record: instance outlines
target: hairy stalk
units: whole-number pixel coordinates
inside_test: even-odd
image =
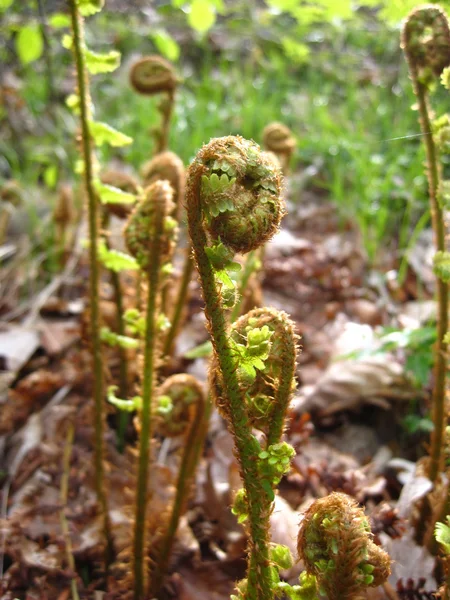
[[[101,178],[101,182],[137,196],[139,192],[139,187],[134,178],[127,174],[111,170],[102,174]],[[126,336],[126,327],[124,317],[125,308],[124,306],[122,286],[119,273],[112,269],[110,273],[117,313],[117,333],[121,336]],[[107,250],[111,248],[107,232],[109,225],[111,214],[121,219],[127,218],[132,210],[132,205],[128,204],[113,204],[105,205],[103,220],[104,239]],[[128,398],[128,375],[129,371],[127,350],[119,345],[119,393],[121,398]],[[117,418],[117,445],[119,452],[123,453],[125,446],[125,437],[126,431],[129,421],[129,414],[125,411],[119,411]]]
[[[273,496],[272,488],[262,487],[258,458],[262,449],[257,439],[253,436],[238,375],[234,349],[228,335],[222,296],[222,286],[215,277],[227,264],[226,253],[247,252],[262,245],[276,232],[283,211],[280,197],[281,187],[280,174],[263,159],[258,146],[239,137],[227,137],[213,140],[200,151],[188,171],[187,203],[189,232],[201,281],[205,303],[205,310],[213,345],[215,358],[220,370],[227,413],[235,443],[244,485],[250,532],[248,577],[244,597],[250,600],[268,600],[273,598],[272,579],[269,549],[269,531],[268,524]],[[227,249],[224,256],[222,245]]]
[[[165,405],[165,419],[169,428],[172,415],[176,410],[176,403],[183,403],[182,413],[178,415],[174,430],[179,433],[181,425],[187,432],[182,459],[177,480],[176,493],[169,521],[157,551],[151,585],[151,597],[158,597],[163,582],[166,574],[178,524],[188,498],[190,484],[192,480],[206,433],[205,421],[206,415],[206,404],[202,388],[195,378],[189,375],[179,374],[168,378],[160,388],[159,393],[163,399],[170,398],[170,410]]]
[[[387,580],[390,573],[390,559],[388,554],[373,542],[370,526],[362,508],[359,507],[354,499],[342,493],[333,493],[328,496],[315,501],[305,513],[301,522],[298,538],[298,554],[305,564],[307,573],[316,576],[319,591],[325,594],[328,600],[358,600],[366,597],[365,593],[366,587],[377,587]]]
[[[169,151],[165,151],[158,154],[142,166],[142,177],[145,185],[149,185],[155,181],[164,180],[168,180],[174,191],[174,208],[171,214],[173,218],[179,221],[181,209],[185,196],[186,175],[184,165],[182,161],[175,153]],[[169,317],[171,324],[168,334],[174,337],[178,330],[179,322],[181,319],[182,311],[174,315],[178,321],[174,326],[174,320],[168,310],[170,296],[169,291],[171,281],[167,281],[162,292],[161,307],[161,311]],[[183,306],[186,300],[187,287],[182,289],[183,295],[178,297],[175,303],[175,314],[179,305]],[[165,345],[163,352],[163,356],[167,354]],[[185,264],[185,268],[192,268]],[[189,255],[185,260],[190,260]]]
[[[445,230],[443,212],[438,200],[438,192],[440,176],[436,146],[433,138],[428,95],[430,83],[440,75],[449,62],[450,42],[450,32],[446,16],[440,8],[434,5],[426,5],[414,10],[405,21],[402,36],[402,45],[408,64],[414,91],[418,102],[419,120],[425,146],[429,189],[430,208],[436,248],[438,252],[445,252]],[[443,340],[448,328],[448,284],[437,277],[437,299],[438,305],[437,328],[437,340],[435,348],[434,381],[432,406],[434,429],[431,437],[430,460],[428,476],[434,484],[443,467],[442,448],[444,432],[446,360],[447,343]]]
[[[259,255],[260,255],[260,250],[252,250],[247,256],[239,283],[239,292],[238,297],[232,309],[230,320],[232,324],[240,315],[244,299],[244,295],[251,277],[253,273],[257,272],[260,268],[261,262]]]
[[[148,281],[144,346],[144,361],[142,379],[142,407],[140,415],[141,421],[137,482],[133,548],[134,594],[135,600],[143,600],[146,594],[145,563],[147,554],[145,545],[146,515],[148,495],[150,448],[152,433],[152,405],[156,375],[156,350],[158,294],[162,278],[161,267],[171,254],[173,247],[173,240],[168,230],[168,216],[172,209],[173,190],[167,181],[159,181],[145,190],[143,199],[130,216],[125,231],[125,240],[132,255],[136,258]]]
[[[177,298],[173,312],[170,316],[170,327],[165,338],[163,347],[162,356],[166,357],[170,356],[175,339],[179,329],[186,303],[189,285],[191,280],[194,264],[191,255],[191,249],[188,248],[185,259],[181,281],[177,293]]]
[[[60,520],[65,546],[66,559],[68,568],[74,573],[76,573],[76,568],[73,553],[69,527],[65,513],[67,505],[70,467],[70,459],[74,437],[74,428],[72,422],[68,428],[66,440],[63,453],[63,470],[60,487],[60,499],[61,505]],[[79,600],[76,575],[71,578],[70,583],[71,588],[72,600]]]
[[[90,100],[87,74],[83,50],[84,42],[83,24],[78,9],[76,0],[69,0],[73,35],[73,48],[75,59],[80,111],[82,154],[84,163],[84,181],[88,205],[90,281],[89,291],[90,309],[90,324],[92,345],[95,413],[94,420],[94,456],[96,492],[102,516],[102,525],[106,543],[105,561],[108,566],[112,558],[114,550],[108,509],[103,462],[104,450],[103,436],[104,424],[103,389],[104,388],[102,350],[100,335],[99,290],[99,271],[97,243],[98,239],[98,216],[97,197],[93,183],[94,179],[92,147],[88,121],[90,117]]]

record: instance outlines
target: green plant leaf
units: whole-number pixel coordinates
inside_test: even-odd
[[[168,32],[164,30],[158,30],[151,34],[152,39],[159,52],[167,59],[174,62],[178,60],[180,53],[180,48],[178,44]]]
[[[185,358],[190,359],[202,358],[211,356],[213,349],[212,344],[210,340],[196,346],[192,349],[187,351],[184,355]]]
[[[89,72],[93,75],[112,72],[117,69],[120,65],[121,54],[118,51],[112,50],[107,53],[97,53],[87,49],[85,49],[86,66]]]
[[[193,29],[202,34],[206,33],[214,24],[216,20],[216,10],[214,4],[207,0],[193,0],[191,4],[190,11],[188,15],[188,23]]]
[[[439,279],[445,283],[450,283],[450,252],[437,251],[433,258],[433,270],[435,274]]]
[[[37,24],[29,24],[20,28],[16,38],[15,43],[17,54],[22,64],[26,65],[40,58],[43,51],[43,40],[40,28]]]
[[[116,250],[108,249],[104,241],[103,240],[98,243],[98,259],[106,268],[115,272],[120,272],[126,270],[136,270],[140,268],[135,258],[123,252]]]
[[[251,382],[256,378],[256,370],[265,370],[265,361],[268,357],[271,345],[271,338],[273,333],[266,324],[261,328],[250,329],[247,333],[247,338],[246,345],[237,342],[233,339],[229,340],[233,351],[240,376]]]
[[[5,11],[12,5],[14,0],[0,0],[0,12],[4,12]]]
[[[44,181],[48,188],[53,189],[55,188],[58,178],[58,166],[55,164],[51,164],[46,167],[43,175]]]
[[[71,26],[71,21],[69,15],[64,13],[53,13],[49,18],[49,22],[50,26],[56,29],[66,28]]]
[[[99,12],[103,8],[104,4],[104,0],[76,0],[81,15],[86,16],[90,16]]]
[[[443,548],[447,554],[450,554],[450,517],[447,515],[447,524],[440,522],[436,523],[435,529],[434,534],[435,532],[435,537],[437,542],[442,545]]]
[[[98,179],[94,183],[94,187],[99,195],[101,203],[104,204],[132,204],[136,202],[136,196],[132,194],[123,191],[116,187],[101,183]]]
[[[113,147],[120,147],[128,145],[132,143],[133,139],[110,126],[106,123],[97,121],[89,121],[89,129],[92,137],[96,145],[99,146],[104,144],[108,144]]]
[[[103,342],[111,346],[118,346],[125,349],[137,348],[139,345],[139,340],[126,336],[122,336],[113,332],[107,327],[103,327],[100,332],[100,337]]]
[[[142,399],[140,396],[136,396],[129,400],[122,399],[118,398],[115,394],[118,388],[117,386],[109,386],[107,392],[107,400],[113,405],[121,411],[128,412],[133,412],[142,408]]]

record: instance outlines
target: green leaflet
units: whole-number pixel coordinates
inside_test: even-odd
[[[94,184],[96,190],[99,195],[101,203],[104,204],[133,204],[137,199],[135,195],[125,192],[117,188],[110,185],[104,184],[98,180],[94,182]]]
[[[441,545],[447,554],[450,554],[450,516],[447,516],[447,524],[440,522],[436,523],[434,534],[437,542]]]
[[[115,393],[119,387],[115,386],[109,386],[107,392],[107,400],[113,405],[117,408],[122,411],[129,412],[133,412],[141,409],[142,405],[142,399],[140,396],[136,396],[129,400],[121,399],[115,396]]]
[[[236,180],[236,177],[229,178],[227,174],[223,172],[220,178],[217,173],[212,173],[209,177],[205,175],[202,176],[202,182],[201,186],[203,195],[208,198],[207,210],[211,217],[217,217],[220,213],[233,210],[233,196],[226,194],[234,184]]]
[[[128,145],[132,143],[133,139],[110,126],[106,123],[98,121],[91,121],[89,123],[89,127],[90,133],[96,145],[99,146],[106,143],[113,147],[120,147]]]
[[[433,258],[433,270],[435,274],[439,279],[445,283],[450,283],[450,252],[437,251]]]
[[[228,289],[233,290],[236,284],[230,276],[228,272],[237,272],[241,270],[241,265],[238,263],[232,260],[234,256],[233,252],[222,243],[220,242],[210,247],[206,247],[205,250],[215,274],[216,278]]]
[[[90,16],[99,12],[103,8],[104,4],[104,0],[76,0],[80,12],[82,16]]]
[[[118,51],[112,50],[107,53],[96,53],[86,48],[84,52],[86,62],[86,66],[88,70],[92,75],[112,72],[117,69],[120,65],[121,54]]]
[[[106,268],[116,272],[120,272],[126,270],[137,270],[139,266],[135,258],[121,251],[108,249],[103,239],[98,244],[98,257],[100,261]]]
[[[139,340],[126,336],[119,335],[113,332],[107,327],[102,327],[100,333],[100,337],[103,342],[111,346],[119,346],[125,349],[137,348],[139,344]]]
[[[230,339],[230,342],[241,377],[244,377],[249,383],[253,382],[256,377],[256,369],[263,371],[265,368],[265,361],[269,355],[271,344],[271,338],[273,333],[266,324],[261,328],[250,329],[247,333],[246,345],[242,344]]]
[[[212,341],[208,340],[201,344],[196,346],[190,350],[187,351],[184,355],[185,358],[190,359],[202,358],[211,356],[213,347],[212,346]]]

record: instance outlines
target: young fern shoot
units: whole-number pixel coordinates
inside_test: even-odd
[[[113,553],[113,544],[108,509],[103,462],[104,450],[103,440],[104,420],[104,396],[103,367],[100,331],[98,241],[98,201],[99,197],[97,165],[93,150],[95,145],[108,143],[119,146],[131,143],[131,138],[120,133],[104,123],[93,121],[92,116],[88,72],[92,74],[113,71],[120,64],[120,54],[113,51],[107,55],[95,54],[88,50],[84,39],[83,16],[93,14],[101,10],[103,4],[102,0],[69,0],[72,31],[72,37],[68,40],[74,56],[76,68],[77,94],[72,95],[70,104],[79,116],[81,128],[81,141],[82,169],[88,206],[89,250],[90,273],[89,290],[90,312],[90,330],[92,346],[94,389],[94,454],[96,491],[101,510],[106,546],[105,560],[107,565],[111,561]]]
[[[141,425],[139,450],[133,549],[134,591],[134,600],[144,600],[146,593],[145,564],[147,555],[145,546],[146,516],[148,489],[150,450],[152,434],[152,405],[156,380],[157,356],[157,325],[159,294],[163,276],[163,267],[169,260],[174,249],[176,230],[176,223],[170,216],[173,209],[173,189],[167,181],[159,181],[144,190],[144,197],[130,216],[125,229],[125,240],[130,253],[135,257],[147,279],[147,295],[144,346],[144,361],[142,377],[142,401],[140,414]]]
[[[207,430],[207,405],[201,384],[192,375],[178,374],[167,378],[158,390],[158,404],[156,409],[157,419],[156,429],[163,437],[175,437],[181,435],[185,436],[184,448],[178,475],[175,497],[170,516],[159,541],[154,544],[154,566],[152,570],[151,585],[151,597],[158,597],[168,569],[170,557],[179,521],[189,496],[189,489],[203,446]]]
[[[161,117],[161,124],[160,128],[153,130],[156,144],[155,149],[155,154],[165,151],[168,147],[170,122],[173,109],[176,89],[178,81],[172,65],[164,59],[156,55],[142,58],[133,65],[130,74],[130,83],[137,92],[141,94],[151,96],[161,93],[165,94],[158,107]]]
[[[269,397],[276,391],[270,388],[269,379],[258,381],[257,371],[264,371],[272,347],[276,345],[272,340],[277,334],[269,316],[264,313],[251,314],[236,324],[238,335],[243,334],[244,339],[235,340],[228,330],[224,313],[228,303],[228,291],[234,286],[227,272],[237,269],[233,259],[235,252],[246,253],[264,244],[277,231],[283,212],[280,171],[261,152],[259,146],[240,137],[229,136],[215,139],[202,148],[188,170],[187,187],[187,206],[189,231],[205,300],[205,310],[214,350],[214,361],[218,369],[213,368],[211,376],[214,383],[216,373],[221,409],[228,420],[234,439],[244,487],[237,500],[243,521],[248,515],[248,528],[250,537],[247,579],[239,585],[239,596],[248,600],[271,600],[275,593],[269,542],[269,519],[275,487],[288,467],[294,449],[279,442],[288,399],[283,400],[279,408],[282,414],[273,427],[266,423],[267,444],[263,447],[252,433],[252,422],[256,421],[252,409],[252,393],[256,395],[257,416],[271,412]],[[295,364],[295,339],[291,345],[294,350],[289,357],[292,363],[283,382],[291,393]],[[277,314],[276,319],[292,334],[292,326],[284,314]]]
[[[317,591],[325,594],[328,600],[358,600],[365,597],[366,588],[379,586],[390,576],[390,559],[388,554],[373,542],[370,526],[362,508],[358,506],[355,500],[343,493],[333,493],[323,498],[316,500],[305,513],[301,522],[298,538],[298,554],[305,564],[307,573],[314,576],[317,582]]]
[[[432,131],[432,122],[429,101],[429,91],[431,86],[440,76],[450,61],[450,29],[446,15],[437,5],[428,4],[413,10],[404,23],[402,35],[402,47],[408,63],[410,75],[418,104],[419,120],[426,152],[426,163],[428,180],[430,208],[438,262],[445,256],[445,227],[443,215],[443,208],[439,200],[439,191],[441,175],[436,144]],[[435,348],[434,383],[432,405],[434,429],[431,438],[430,459],[428,475],[434,484],[442,470],[443,464],[442,448],[443,444],[445,407],[445,387],[447,356],[447,344],[445,337],[448,327],[448,281],[444,281],[439,272],[439,266],[435,261],[435,271],[437,279],[437,300],[438,304],[437,327],[437,340]]]

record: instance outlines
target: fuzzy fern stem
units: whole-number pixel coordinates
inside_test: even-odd
[[[262,158],[258,146],[239,137],[230,137],[214,139],[200,151],[188,170],[187,206],[189,231],[205,300],[205,311],[212,339],[215,358],[220,371],[231,431],[234,438],[244,486],[248,516],[250,538],[249,545],[249,565],[245,596],[246,600],[271,600],[274,596],[269,547],[269,529],[268,524],[273,496],[272,487],[262,487],[258,458],[262,449],[252,432],[238,376],[234,350],[229,339],[222,296],[222,286],[216,281],[217,265],[224,261],[218,249],[222,243],[231,252],[248,252],[264,243],[276,232],[283,211],[280,196],[281,187],[280,174]],[[219,241],[219,246],[212,244]]]
[[[433,80],[439,77],[443,69],[447,66],[450,49],[450,31],[447,18],[441,9],[434,5],[425,5],[414,10],[405,21],[402,36],[402,45],[408,64],[413,87],[418,103],[419,120],[425,147],[431,216],[437,252],[445,252],[445,228],[442,208],[438,199],[438,192],[440,176],[438,157],[435,141],[433,137],[428,94],[429,87]],[[442,449],[444,433],[445,400],[446,356],[447,346],[444,337],[448,329],[448,284],[437,276],[437,300],[438,304],[437,327],[437,340],[435,348],[434,381],[432,408],[434,428],[431,439],[430,460],[428,475],[434,484],[443,466],[443,458]]]
[[[183,386],[185,390],[185,397],[189,400],[192,410],[187,411],[188,420],[185,424],[187,431],[182,458],[177,480],[175,497],[169,521],[158,550],[151,582],[151,597],[158,597],[160,589],[166,575],[178,525],[189,494],[189,486],[192,480],[204,441],[207,429],[205,425],[208,415],[203,391],[199,383],[190,375],[179,374],[168,378],[161,387],[159,393],[170,395],[170,388]]]
[[[147,188],[141,201],[130,216],[125,231],[125,239],[129,250],[136,259],[148,279],[144,347],[144,360],[142,378],[142,407],[140,415],[141,423],[138,465],[133,547],[134,595],[134,600],[143,600],[146,595],[146,580],[145,576],[146,554],[145,541],[150,452],[153,425],[152,412],[152,405],[156,380],[158,302],[162,277],[162,264],[168,260],[173,250],[174,240],[174,230],[168,216],[172,209],[173,190],[167,181],[159,181]]]
[[[106,543],[106,552],[105,556],[106,564],[110,564],[113,554],[113,543],[109,516],[103,463],[104,449],[103,436],[104,426],[103,387],[104,389],[102,351],[100,335],[99,289],[99,269],[97,243],[98,237],[98,214],[97,195],[94,188],[93,156],[91,138],[89,128],[90,111],[89,107],[90,103],[88,80],[83,49],[84,45],[83,25],[76,0],[69,0],[73,37],[73,49],[75,60],[80,109],[82,155],[84,164],[84,181],[88,205],[90,280],[89,278],[90,324],[92,347],[95,410],[94,415],[94,459],[96,492],[102,516],[102,525]]]

